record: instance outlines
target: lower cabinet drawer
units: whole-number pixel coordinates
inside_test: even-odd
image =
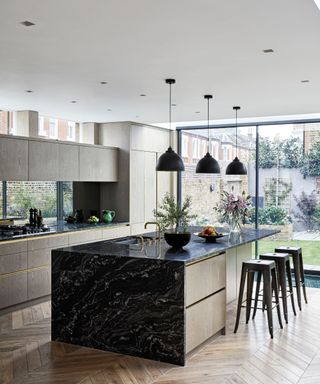
[[[27,272],[16,272],[18,273],[11,274],[4,276],[0,277],[0,308],[4,308],[10,306],[23,302],[27,300]]]
[[[226,261],[225,252],[223,254],[209,258],[199,262],[190,265],[186,267],[186,307],[225,287],[226,285]]]
[[[39,249],[31,251],[28,251],[28,269],[46,265],[50,265],[51,263],[51,249],[49,248],[42,248],[44,249]]]
[[[30,271],[28,273],[27,284],[28,296],[28,300],[37,298],[51,294],[51,272],[49,267],[44,268],[40,268],[36,270]]]
[[[88,243],[96,241],[102,240],[102,230],[100,229],[92,229],[90,230],[82,231],[78,231],[75,233],[70,233],[69,236],[69,245],[74,245]]]
[[[131,235],[130,234],[130,226],[118,226],[120,227],[108,228],[103,228],[102,231],[102,236],[103,240],[106,240],[118,238]]]
[[[0,275],[19,271],[26,269],[27,269],[27,253],[25,252],[23,253],[12,254],[1,256],[0,257]]]
[[[186,309],[186,353],[191,351],[209,338],[214,335],[225,327],[226,311],[226,292],[225,289],[197,303]]]

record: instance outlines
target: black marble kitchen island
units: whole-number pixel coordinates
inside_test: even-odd
[[[163,241],[144,245],[119,241],[104,241],[60,249],[52,251],[52,340],[60,341],[104,350],[133,355],[180,365],[184,365],[186,354],[199,344],[218,332],[223,332],[225,326],[226,286],[226,251],[276,233],[270,230],[244,230],[239,238],[230,240],[228,236],[221,239],[215,244],[209,244],[195,236],[182,252],[174,252]]]

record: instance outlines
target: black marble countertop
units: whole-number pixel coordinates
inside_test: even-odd
[[[121,239],[102,241],[58,249],[61,251],[74,254],[74,256],[84,254],[84,255],[113,256],[152,259],[158,259],[176,261],[185,263],[189,263],[203,259],[211,255],[222,253],[229,249],[261,239],[275,234],[279,232],[275,230],[261,229],[251,229],[245,228],[238,234],[227,235],[218,239],[216,243],[208,243],[203,239],[193,234],[190,243],[183,247],[183,250],[176,251],[171,248],[163,239],[149,244],[146,240],[143,245],[139,244],[121,244]],[[199,231],[199,228],[191,228],[192,233]],[[252,256],[248,254],[248,259]],[[141,235],[147,237],[147,234]]]
[[[0,236],[0,241],[9,241],[39,237],[55,234],[73,232],[84,230],[110,228],[120,226],[125,226],[130,224],[127,222],[123,222],[101,223],[96,224],[82,223],[77,223],[71,224],[64,221],[57,221],[56,225],[48,225],[49,230],[43,232],[35,233],[20,235],[10,237],[6,236]]]

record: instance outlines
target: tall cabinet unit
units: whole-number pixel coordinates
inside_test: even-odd
[[[157,161],[160,155],[167,150],[170,140],[170,132],[165,129],[129,122],[124,122],[120,123],[108,123],[99,125],[99,141],[100,145],[113,146],[120,148],[119,155],[119,176],[118,183],[114,185],[107,184],[102,187],[100,199],[102,205],[107,209],[112,209],[116,211],[116,217],[121,220],[127,220],[130,222],[132,235],[145,232],[144,225],[146,221],[154,221],[154,211],[158,202],[160,202],[166,192],[172,192],[172,188],[174,175],[169,172],[156,172],[156,167]],[[149,227],[146,231],[152,231],[156,228]]]
[[[142,233],[146,231],[156,230],[150,227],[146,230],[144,228],[144,223],[148,221],[155,221],[154,211],[166,192],[172,192],[171,183],[172,174],[167,172],[156,172],[156,166],[158,158],[169,147],[170,137],[170,131],[150,126],[131,124],[131,131],[130,169],[130,221],[132,234]]]

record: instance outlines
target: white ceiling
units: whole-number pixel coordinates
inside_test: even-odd
[[[168,86],[163,82],[166,77],[176,78],[177,84],[173,86],[173,121],[202,120],[206,118],[206,105],[202,95],[206,93],[214,93],[214,117],[219,119],[233,117],[232,105],[242,105],[240,117],[320,113],[320,13],[313,0],[109,0],[1,0],[0,25],[0,109],[32,109],[46,115],[82,121],[107,121],[130,120],[152,123],[168,121]],[[19,23],[26,20],[34,22],[36,26],[24,27]],[[263,54],[262,49],[273,48],[274,54]],[[100,81],[108,81],[107,85],[101,85]],[[300,82],[309,79],[309,84]]]

